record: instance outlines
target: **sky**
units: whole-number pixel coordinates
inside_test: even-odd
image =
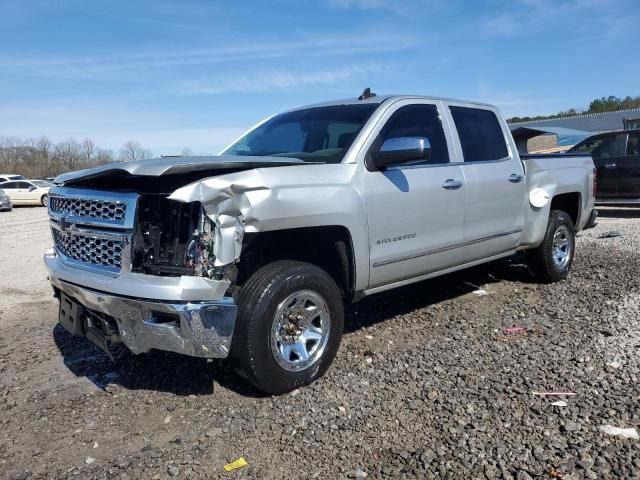
[[[409,93],[484,101],[498,105],[506,116],[547,114],[571,108],[586,109],[592,99],[603,96],[640,95],[640,63],[636,52],[640,39],[640,2],[636,0],[266,0],[223,2],[186,0],[0,0],[0,135],[26,138],[46,136],[54,140],[91,138],[100,146],[116,150],[130,139],[159,154],[178,153],[186,148],[196,153],[215,153],[259,120],[286,109],[315,102],[357,96],[366,86],[378,93]]]

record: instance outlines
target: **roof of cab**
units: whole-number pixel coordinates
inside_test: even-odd
[[[495,108],[495,106],[487,103],[467,100],[418,95],[396,94],[390,94],[388,95],[375,95],[362,100],[358,99],[358,97],[322,102],[294,108],[289,111],[293,111],[312,108],[342,105],[369,104],[381,104],[389,100],[397,101],[400,100],[409,100],[413,99],[439,101],[461,103],[486,107]]]

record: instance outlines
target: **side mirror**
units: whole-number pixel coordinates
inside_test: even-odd
[[[29,187],[28,191],[31,192],[36,190],[38,188],[34,186],[30,186],[32,187]]]
[[[399,137],[386,140],[378,152],[373,152],[371,155],[374,165],[379,168],[384,168],[393,165],[403,164],[413,162],[420,162],[429,161],[431,150],[429,139],[425,137]]]

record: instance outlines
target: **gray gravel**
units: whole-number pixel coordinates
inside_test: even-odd
[[[551,286],[532,283],[518,258],[371,297],[349,310],[346,335],[334,366],[321,381],[282,397],[264,397],[241,381],[225,362],[208,362],[159,352],[135,357],[120,349],[116,366],[89,344],[72,338],[55,323],[56,308],[52,300],[31,300],[27,291],[10,290],[15,304],[0,311],[0,476],[8,478],[256,478],[463,478],[548,479],[555,470],[566,480],[588,478],[640,478],[640,441],[603,434],[597,428],[605,424],[640,429],[640,341],[639,220],[634,212],[613,210],[592,230],[580,235],[573,273],[568,280]],[[243,455],[249,466],[228,474],[222,466]],[[523,326],[525,333],[506,334],[504,327]],[[532,394],[557,391],[577,394],[563,397]],[[622,235],[600,240],[600,234],[614,230]],[[481,286],[489,295],[474,295],[475,286]],[[551,405],[563,399],[567,406]]]

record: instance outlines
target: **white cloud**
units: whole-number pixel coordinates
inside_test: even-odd
[[[227,93],[252,92],[262,92],[278,90],[285,90],[298,87],[313,85],[332,85],[359,80],[363,81],[382,72],[382,68],[375,65],[352,65],[344,67],[312,71],[264,70],[259,70],[246,74],[194,80],[186,80],[170,86],[168,92],[177,95],[217,95]]]
[[[334,7],[347,9],[348,8],[373,9],[390,9],[394,8],[394,4],[400,3],[392,0],[329,0],[329,4]]]
[[[0,68],[6,73],[28,75],[45,78],[87,78],[98,77],[104,80],[109,73],[118,78],[134,77],[151,69],[173,69],[186,66],[226,63],[252,62],[285,58],[305,58],[322,56],[339,57],[402,50],[416,45],[418,41],[407,35],[395,35],[391,37],[382,34],[370,35],[357,35],[310,36],[286,42],[255,42],[251,44],[174,50],[144,51],[98,56],[36,56],[8,55],[0,56]]]
[[[609,37],[618,37],[634,29],[628,30],[630,24],[620,19],[632,18],[637,21],[638,15],[635,9],[637,0],[624,1],[602,0],[515,0],[508,3],[500,14],[490,17],[485,17],[480,23],[481,31],[488,36],[503,37],[513,37],[536,34],[547,31],[581,33]]]
[[[433,8],[441,3],[441,0],[328,0],[329,6],[334,8],[347,9],[372,10],[379,10],[388,11],[402,16],[421,15],[428,11],[425,7]]]

